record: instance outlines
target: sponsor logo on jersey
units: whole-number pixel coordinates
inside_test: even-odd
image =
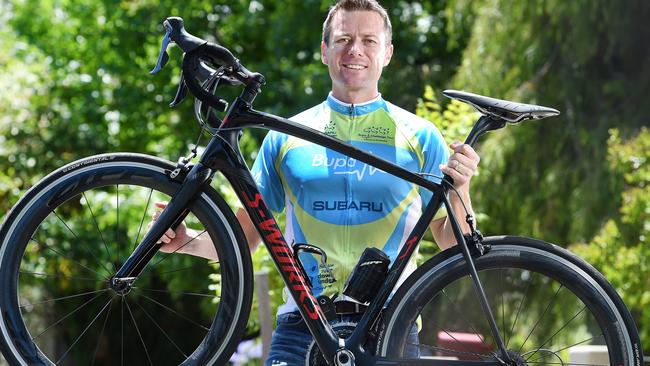
[[[359,201],[347,201],[335,200],[333,201],[314,201],[312,205],[313,211],[344,211],[351,210],[358,211],[379,212],[383,212],[383,202]]]
[[[328,157],[323,154],[318,153],[313,155],[312,160],[312,167],[331,167],[333,170],[333,174],[338,175],[351,175],[356,177],[359,182],[367,176],[372,176],[378,173],[385,173],[380,169],[357,161],[356,159],[343,157]]]
[[[336,137],[337,133],[336,126],[336,122],[332,121],[330,121],[325,127],[323,133],[329,136]]]
[[[358,135],[366,141],[385,141],[394,137],[391,133],[391,129],[387,127],[375,126],[370,126],[363,129],[363,131]]]

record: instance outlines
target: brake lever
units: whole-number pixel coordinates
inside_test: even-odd
[[[185,82],[184,76],[182,72],[181,71],[181,75],[178,89],[177,90],[176,94],[173,100],[169,105],[172,109],[173,108],[183,101],[183,100],[187,94],[188,90],[188,88]]]
[[[152,75],[157,73],[165,66],[169,59],[169,56],[166,51],[169,44],[171,40],[170,35],[173,28],[165,26],[166,31],[164,37],[163,37],[160,51],[155,68],[149,72]]]

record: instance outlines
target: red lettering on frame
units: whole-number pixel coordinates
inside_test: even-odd
[[[298,269],[290,248],[282,236],[276,221],[271,217],[258,224],[260,233],[263,233],[265,241],[271,244],[271,251],[278,264],[280,269],[288,279],[288,282],[293,290],[299,293],[299,302],[301,306],[310,319],[315,320],[319,318],[320,306],[308,287],[304,278]],[[259,216],[263,218],[267,217],[261,194],[256,193],[254,199],[249,199],[246,193],[242,191],[242,196],[246,205],[251,208],[257,208]]]
[[[269,242],[276,244],[286,245],[286,241],[282,240],[282,235],[280,231],[277,226],[277,224],[274,219],[270,218],[260,223],[260,227],[264,232],[268,232],[267,233],[264,238]]]
[[[252,208],[257,208],[260,206],[260,202],[264,202],[260,193],[256,193],[253,201],[248,198],[246,193],[242,192],[242,196],[244,197],[244,200],[247,205],[248,206]]]
[[[411,239],[406,242],[407,248],[407,250],[397,259],[401,259],[400,260],[406,257],[406,255],[410,252],[412,247],[418,240],[418,236],[413,236]]]
[[[289,281],[292,283],[304,283],[304,279],[301,274],[296,271],[294,266],[294,268],[291,269],[289,273]]]

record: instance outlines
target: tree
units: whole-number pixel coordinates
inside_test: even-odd
[[[620,148],[608,147],[608,138],[619,142],[638,134],[641,127],[646,126],[649,107],[645,100],[650,81],[649,48],[646,41],[650,35],[649,25],[650,5],[642,1],[617,2],[601,1],[538,1],[515,2],[496,0],[482,2],[459,0],[452,6],[473,8],[475,16],[462,64],[454,79],[454,87],[499,98],[552,106],[563,112],[560,117],[509,128],[491,134],[479,148],[482,160],[474,196],[475,207],[486,215],[479,223],[487,235],[507,233],[534,236],[566,246],[572,243],[592,243],[588,252],[594,254],[597,246],[604,253],[625,253],[627,259],[614,264],[606,259],[596,260],[596,264],[608,275],[631,306],[643,334],[647,334],[647,308],[640,299],[649,296],[647,282],[641,284],[635,279],[639,269],[636,260],[642,263],[648,255],[635,244],[643,242],[639,224],[647,221],[647,215],[639,214],[645,182],[626,183],[637,188],[620,195],[622,170],[612,170],[611,160],[625,151],[628,157],[635,156],[643,163],[645,132]],[[621,242],[633,247],[638,249],[620,249]],[[615,127],[618,131],[611,138],[608,131]],[[588,259],[595,260],[596,255],[588,255]]]
[[[587,243],[573,245],[572,248],[600,270],[619,292],[635,316],[642,340],[650,338],[650,290],[650,163],[650,130],[642,128],[639,134],[625,141],[621,137],[618,129],[611,130],[608,142],[608,153],[607,160],[609,168],[619,188],[616,193],[617,201],[621,202],[616,215],[606,221],[591,241]],[[646,346],[645,353],[650,351]]]

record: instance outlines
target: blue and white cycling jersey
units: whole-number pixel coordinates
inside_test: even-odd
[[[393,260],[420,216],[423,206],[431,199],[431,192],[359,161],[325,148],[272,130],[266,137],[252,169],[253,175],[264,199],[271,210],[277,213],[286,210],[285,240],[289,243],[306,243],[318,246],[327,253],[329,270],[324,269],[316,255],[301,253],[300,258],[313,286],[314,295],[339,293],[366,246],[380,248]],[[323,132],[414,172],[443,176],[438,165],[448,161],[449,151],[440,133],[433,124],[390,103],[379,97],[367,103],[352,105],[341,102],[329,95],[326,101],[295,116],[291,120]],[[290,298],[288,303],[282,306],[279,313],[298,310]],[[403,279],[415,269],[413,259],[404,274]],[[447,213],[441,210],[435,218],[444,217]]]

